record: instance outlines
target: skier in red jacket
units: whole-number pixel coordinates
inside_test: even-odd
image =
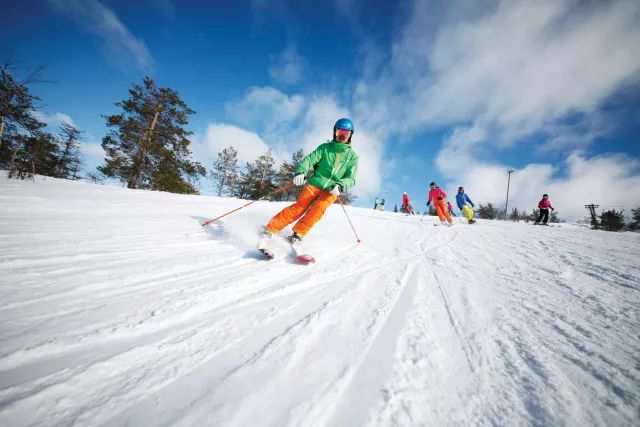
[[[442,224],[445,224],[445,218],[449,225],[452,225],[452,219],[450,214],[448,213],[445,200],[447,196],[445,192],[438,187],[435,182],[430,182],[430,190],[428,198],[427,207],[429,207],[431,202],[434,201],[434,205],[439,218]]]
[[[446,203],[447,208],[447,212],[453,217],[456,217],[455,213],[453,212],[453,208],[451,203],[448,200]]]
[[[534,224],[535,225],[539,225],[542,219],[542,225],[549,225],[547,224],[549,217],[549,209],[554,210],[550,201],[547,194],[543,194],[543,198],[539,201],[538,206],[540,213]]]
[[[410,214],[414,214],[410,201],[408,194],[405,192],[403,193],[402,204],[402,208],[405,213]]]

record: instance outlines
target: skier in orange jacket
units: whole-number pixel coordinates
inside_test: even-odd
[[[430,182],[430,191],[428,196],[427,207],[429,207],[431,202],[434,201],[434,206],[442,224],[445,224],[445,218],[449,225],[452,225],[452,219],[447,209],[445,200],[447,196],[445,192],[439,188],[435,182]]]

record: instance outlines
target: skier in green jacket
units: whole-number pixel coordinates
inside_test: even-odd
[[[289,238],[291,244],[295,246],[300,244],[302,239],[310,230],[316,222],[320,220],[326,210],[337,198],[341,193],[355,185],[358,161],[358,156],[351,146],[351,140],[354,130],[353,124],[350,119],[342,118],[334,124],[332,140],[319,146],[302,160],[297,168],[293,183],[304,186],[296,202],[282,210],[269,221],[259,242],[258,248],[262,250],[266,248],[271,237],[293,222],[299,219],[293,228],[293,233]],[[306,178],[311,171],[311,176]]]

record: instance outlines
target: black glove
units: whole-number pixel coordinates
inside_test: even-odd
[[[427,202],[426,206],[429,207],[430,206],[430,202]]]
[[[552,206],[551,209],[553,212],[555,210]]]

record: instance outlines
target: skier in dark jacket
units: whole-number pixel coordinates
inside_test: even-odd
[[[534,224],[535,225],[539,225],[541,220],[543,225],[549,225],[547,224],[549,217],[549,209],[554,210],[550,201],[547,194],[543,194],[543,198],[539,201],[538,206],[540,213]]]

